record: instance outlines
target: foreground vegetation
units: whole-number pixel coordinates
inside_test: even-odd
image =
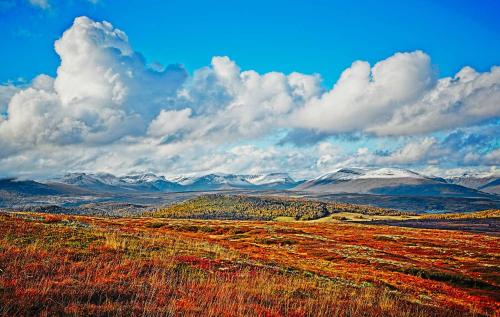
[[[447,220],[460,219],[473,219],[500,218],[500,210],[487,210],[468,213],[455,213],[435,214],[431,214],[423,215],[419,218],[424,219],[443,219]]]
[[[394,210],[368,206],[334,202],[326,202],[314,200],[288,198],[280,197],[271,197],[236,195],[213,194],[201,196],[157,210],[149,214],[150,216],[178,219],[221,219],[244,220],[273,220],[279,217],[290,217],[295,220],[310,220],[322,218],[336,213],[345,212],[367,215],[392,216],[411,215],[411,213]]]
[[[499,270],[500,248],[497,237],[439,230],[423,230],[341,223],[176,220],[148,218],[108,218],[20,213],[16,214],[0,214],[0,315],[8,316],[45,315],[139,315],[269,316],[441,316],[494,315],[499,312]]]

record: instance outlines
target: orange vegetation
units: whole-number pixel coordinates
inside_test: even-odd
[[[496,218],[500,218],[500,210],[496,209],[486,210],[468,213],[455,213],[433,214],[427,214],[420,217],[422,219],[473,219]]]
[[[473,234],[457,231],[430,230],[342,223],[182,220],[146,218],[106,218],[34,214],[0,214],[0,315],[10,316],[43,315],[249,316],[438,316],[497,315],[500,309],[499,238],[495,236]]]

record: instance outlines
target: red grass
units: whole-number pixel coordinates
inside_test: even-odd
[[[498,237],[453,231],[409,229],[405,228],[332,223],[162,220],[150,218],[124,218],[116,219],[76,216],[58,216],[35,214],[0,215],[0,314],[5,316],[20,315],[152,315],[265,316],[363,316],[495,315],[499,312],[499,265],[500,251]]]

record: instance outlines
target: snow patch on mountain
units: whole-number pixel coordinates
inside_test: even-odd
[[[290,184],[295,183],[294,179],[293,179],[286,173],[269,173],[271,174],[251,175],[245,176],[245,179],[249,182],[255,185],[259,185],[280,184]]]
[[[413,178],[422,179],[427,178],[420,174],[410,170],[405,169],[391,168],[381,168],[379,169],[369,170],[358,178],[360,179],[375,178]]]
[[[365,175],[363,174],[367,172],[365,170],[357,168],[343,168],[333,172],[327,173],[320,176],[314,179],[314,180],[323,181],[345,181],[359,178],[360,176]]]

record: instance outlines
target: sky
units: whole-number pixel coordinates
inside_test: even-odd
[[[203,174],[214,172],[247,174],[277,172],[288,172],[296,178],[314,177],[343,167],[400,167],[440,176],[465,173],[497,173],[500,162],[500,29],[500,1],[277,1],[220,1],[0,0],[0,128],[0,177],[45,178],[78,171],[124,174],[149,171],[168,176]]]

